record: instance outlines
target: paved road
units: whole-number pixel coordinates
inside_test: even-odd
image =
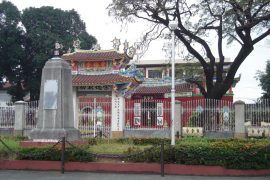
[[[158,175],[148,174],[119,174],[105,173],[71,172],[65,172],[65,174],[61,174],[60,172],[52,171],[22,171],[0,170],[0,180],[165,180],[169,179],[170,180],[216,180],[214,179],[221,180],[243,180],[241,179],[248,180],[269,180],[270,176],[266,177],[260,176],[262,177],[217,177],[197,176],[171,176],[173,175],[162,177]]]

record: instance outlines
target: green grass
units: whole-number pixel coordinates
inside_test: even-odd
[[[15,150],[19,149],[19,145],[20,141],[24,138],[17,136],[0,136],[1,140],[9,147],[13,150]],[[4,143],[0,142],[0,151],[3,151],[8,149],[2,144]]]
[[[138,148],[142,150],[151,146],[152,145],[136,145],[136,146],[132,144],[124,144],[113,142],[106,142],[108,143],[103,143],[95,145],[89,146],[89,150],[94,153],[101,154],[122,154],[126,152],[129,148],[134,148],[134,147]]]
[[[21,137],[5,136],[0,136],[1,140],[11,149],[14,151],[19,151],[17,150],[21,147],[19,147],[19,143],[22,139]],[[0,159],[4,160],[11,159],[11,160],[16,158],[16,155],[14,153],[10,152],[10,150],[6,148],[2,142],[0,142]]]

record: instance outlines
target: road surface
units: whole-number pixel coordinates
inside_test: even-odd
[[[125,174],[105,173],[101,173],[79,172],[66,172],[63,174],[57,171],[22,171],[4,170],[0,170],[0,180],[243,180],[241,179],[248,180],[269,180],[270,176],[250,177],[220,177],[198,176],[182,176],[176,175],[178,176],[170,175],[165,175],[165,177],[161,177],[160,175],[154,174]]]

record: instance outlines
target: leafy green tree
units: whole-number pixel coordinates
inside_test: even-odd
[[[258,70],[257,75],[256,77],[258,81],[259,79],[260,85],[263,91],[263,95],[262,97],[263,99],[268,98],[269,100],[270,96],[270,61],[267,61],[266,69],[265,72],[259,71]]]
[[[20,24],[21,20],[21,16],[19,11],[16,6],[9,2],[3,1],[0,5],[0,86],[4,84],[3,80],[6,79],[13,85],[10,89],[11,94],[15,95],[14,99],[22,99],[26,92],[22,88],[22,83],[20,78],[22,74],[22,68],[19,63],[23,61],[24,53],[23,43],[24,37],[24,32],[22,27]],[[16,89],[19,90],[15,94],[11,93]]]
[[[96,38],[90,35],[86,31],[85,24],[75,10],[64,11],[60,9],[55,9],[52,7],[31,8],[24,9],[22,15],[18,10],[14,4],[4,1],[0,5],[0,80],[3,84],[3,79],[7,79],[13,86],[7,91],[13,96],[13,100],[21,100],[26,92],[30,92],[31,100],[39,99],[39,93],[42,69],[48,59],[52,57],[54,45],[57,41],[63,45],[62,53],[73,47],[73,41],[77,39],[81,40],[81,49],[90,49],[97,42]]]
[[[206,83],[206,88],[195,78],[188,79],[188,81],[197,85],[201,92],[206,98],[217,99],[221,99],[234,82],[235,75],[240,66],[248,56],[254,49],[254,45],[267,37],[270,33],[270,0],[198,0],[194,1],[182,0],[114,0],[108,7],[111,16],[115,16],[118,20],[133,22],[139,19],[145,20],[152,25],[149,31],[145,33],[142,44],[149,44],[150,41],[159,38],[168,38],[170,33],[170,28],[169,23],[174,20],[177,22],[177,27],[174,31],[177,42],[182,44],[190,55],[198,60],[202,67]],[[234,41],[238,43],[240,49],[234,48],[238,53],[234,58],[227,72],[224,71],[225,56],[224,51],[225,46],[224,39],[229,44]]]
[[[85,23],[81,20],[79,15],[75,10],[65,11],[51,7],[31,8],[24,9],[22,16],[22,23],[27,31],[25,47],[26,55],[26,63],[23,65],[25,74],[24,81],[31,93],[31,99],[38,99],[39,95],[39,89],[42,69],[48,59],[52,57],[54,44],[57,41],[63,45],[63,51],[67,51],[68,49],[73,47],[73,41],[78,39],[82,42],[81,49],[90,49],[92,45],[96,44],[96,40],[93,36],[89,35],[86,31]]]

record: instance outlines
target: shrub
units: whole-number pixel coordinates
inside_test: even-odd
[[[134,145],[159,145],[161,141],[161,139],[159,138],[133,138],[132,140]],[[164,143],[167,144],[171,143],[170,142],[170,139],[164,139]]]
[[[60,161],[61,159],[61,150],[58,149],[54,147],[55,148],[25,148],[20,150],[16,159],[21,160],[41,160],[56,161]],[[65,155],[65,161],[73,161],[86,162],[90,162],[94,161],[94,157],[93,154],[90,153],[81,149],[75,148],[71,147],[73,148],[66,148]]]
[[[82,149],[72,148],[67,148],[66,151],[66,160],[68,161],[72,161],[87,162],[91,162],[95,160],[95,158],[93,154]]]
[[[238,140],[234,141],[230,140],[218,140],[216,141],[211,141],[211,143],[206,143],[197,145],[193,143],[188,144],[188,143],[179,144],[174,147],[170,146],[165,146],[164,151],[164,161],[168,163],[186,164],[193,165],[218,165],[223,166],[227,168],[240,169],[259,169],[270,168],[270,148],[264,144],[259,142],[255,142],[243,140]],[[137,149],[132,149],[127,152],[130,156],[126,159],[134,162],[160,162],[160,147],[157,146],[147,151],[141,151]]]
[[[125,144],[133,144],[133,139],[129,138],[118,138],[120,139],[116,139],[115,143],[116,141],[116,143]]]
[[[97,139],[95,138],[89,138],[88,140],[88,144],[91,145],[97,145]]]
[[[61,151],[55,148],[51,148],[45,147],[47,148],[24,148],[19,150],[18,155],[16,159],[21,160],[43,160],[56,161],[60,161],[61,159]]]

